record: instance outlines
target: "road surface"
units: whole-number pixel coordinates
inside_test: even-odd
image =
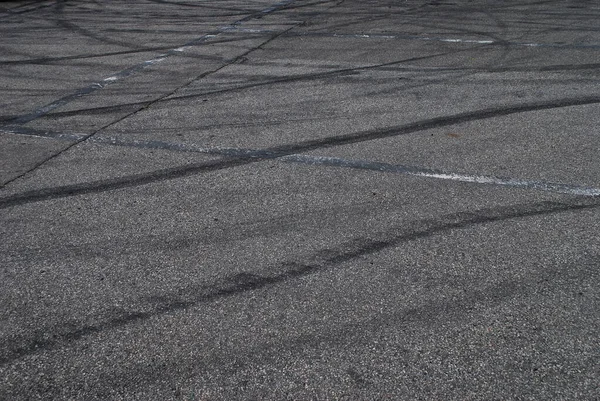
[[[600,5],[594,0],[324,0],[180,0],[91,1],[49,0],[0,2],[0,399],[5,400],[506,400],[598,400],[600,378]]]

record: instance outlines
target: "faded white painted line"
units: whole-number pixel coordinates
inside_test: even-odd
[[[7,134],[29,136],[34,137],[54,139],[70,141],[78,141],[86,137],[86,135],[78,134],[70,134],[54,132],[44,131],[36,131],[27,129],[23,129],[20,127],[13,127],[9,128],[0,128],[0,134]]]
[[[459,38],[434,37],[415,35],[404,35],[356,34],[329,34],[333,37],[348,38],[361,38],[384,39],[398,39],[411,40],[434,41],[453,43],[481,44],[492,45],[505,45],[512,46],[535,47],[569,48],[596,49],[600,49],[600,44],[579,44],[575,43],[571,44],[555,43],[543,43],[521,42],[517,42],[498,40],[493,40],[489,39],[483,40]],[[324,34],[315,33],[315,36],[321,36]],[[311,36],[311,33],[306,33],[306,36]]]
[[[350,34],[333,34],[332,37],[349,38],[361,38],[384,39],[411,39],[427,41],[436,41],[452,43],[459,43],[482,44],[493,44],[498,42],[491,40],[477,40],[473,39],[451,38],[446,38],[432,37],[413,35],[391,35],[369,34],[358,34],[354,35]]]
[[[348,168],[400,174],[419,177],[484,185],[502,186],[588,197],[600,196],[600,188],[522,179],[457,173],[417,166],[399,165],[373,161],[353,160],[340,158],[299,154],[287,154],[279,151],[221,147],[208,147],[191,144],[159,141],[125,140],[114,137],[90,137],[87,142],[117,146],[145,149],[157,149],[169,151],[199,153],[238,158],[252,158],[270,160],[278,160],[282,162],[343,168]],[[64,134],[48,132],[40,132],[24,129],[14,129],[12,130],[0,130],[0,132],[22,135],[52,138],[62,140],[76,141],[86,136],[81,134]]]
[[[462,39],[457,39],[437,38],[424,38],[424,40],[437,40],[442,42],[457,43],[465,43],[486,44],[491,44],[496,43],[492,40],[482,40]]]
[[[471,175],[447,172],[426,168],[413,166],[399,165],[378,162],[355,160],[351,160],[329,157],[302,155],[290,155],[281,157],[280,160],[288,162],[300,163],[359,169],[371,170],[444,180],[448,180],[469,183],[488,185],[504,186],[560,193],[579,196],[600,196],[600,188],[589,187],[558,183],[554,183],[539,181],[497,177],[493,176]]]
[[[569,48],[592,49],[600,49],[600,44],[570,43],[544,43],[522,42],[503,41],[503,40],[456,38],[444,37],[436,37],[406,34],[398,34],[394,35],[386,34],[350,34],[338,33],[316,32],[298,32],[296,33],[288,33],[284,36],[307,36],[364,39],[386,39],[409,40],[432,41],[452,43],[480,44],[487,45],[506,45],[511,46],[534,47]],[[234,32],[244,33],[267,34],[274,32],[270,30],[265,30],[236,27]]]

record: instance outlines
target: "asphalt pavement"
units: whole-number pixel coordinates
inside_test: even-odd
[[[600,389],[600,4],[594,0],[282,0],[154,0],[114,1],[0,1],[0,400],[599,400]]]

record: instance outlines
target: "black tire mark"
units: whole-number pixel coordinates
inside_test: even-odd
[[[484,109],[447,116],[418,121],[409,124],[334,136],[288,144],[250,152],[246,155],[175,167],[121,177],[101,180],[91,182],[39,189],[0,198],[0,209],[23,205],[31,203],[92,193],[98,193],[148,184],[191,176],[204,173],[240,166],[265,160],[271,160],[287,155],[387,138],[419,132],[441,127],[445,127],[463,123],[527,112],[546,110],[567,107],[600,103],[600,96],[596,97],[572,98]]]
[[[531,67],[524,66],[504,67],[442,67],[430,68],[393,66],[365,67],[357,67],[354,69],[344,69],[336,70],[339,75],[350,73],[354,70],[358,71],[366,69],[374,69],[393,72],[401,71],[420,72],[427,73],[429,77],[432,73],[458,72],[469,71],[473,74],[480,73],[534,72],[543,72],[596,71],[600,70],[600,63],[586,63],[577,65],[567,64],[561,64]],[[116,105],[75,110],[71,111],[57,111],[52,113],[52,117],[67,117],[81,115],[99,115],[114,112],[126,107],[146,106],[147,102],[141,102],[123,103]],[[228,91],[248,89],[259,86],[289,82],[293,82],[297,80],[310,80],[310,76],[295,77],[283,78],[280,80],[264,82],[247,86],[225,89],[220,92],[210,92],[192,95],[176,96],[161,100],[160,103],[164,103],[185,98],[203,97]],[[11,120],[16,120],[19,116],[9,115],[4,116],[0,116],[0,123],[5,126],[10,124]],[[330,74],[335,77],[336,73],[332,72],[313,74],[314,79],[320,79],[327,78],[329,75],[323,76],[321,74]],[[244,126],[253,124],[228,124],[224,126]],[[443,79],[438,81],[428,81],[428,83],[435,82],[443,82]],[[261,124],[267,124],[270,122],[263,122]],[[98,55],[99,58],[104,55]],[[410,85],[409,89],[414,87]]]
[[[193,372],[198,376],[205,372],[209,372],[215,377],[230,377],[252,365],[275,365],[282,360],[282,355],[305,356],[307,350],[319,351],[324,349],[339,348],[343,349],[364,346],[373,347],[372,335],[384,332],[390,328],[407,327],[437,331],[444,322],[461,323],[470,320],[472,312],[483,309],[490,310],[515,298],[530,295],[532,286],[539,288],[540,282],[546,283],[544,287],[562,290],[549,278],[559,279],[568,272],[595,274],[594,270],[582,268],[580,264],[569,264],[564,267],[557,267],[530,275],[526,280],[505,280],[479,288],[469,289],[451,299],[432,299],[425,303],[415,306],[408,306],[392,312],[384,312],[364,320],[342,323],[332,327],[328,326],[316,332],[305,331],[299,334],[294,334],[275,340],[264,340],[253,346],[237,349],[236,358],[232,358],[231,348],[220,352],[208,354],[199,360],[195,358],[171,360],[168,356],[159,363],[155,361],[134,367],[134,373],[129,371],[124,376],[121,370],[115,369],[108,379],[102,380],[96,391],[102,392],[109,382],[112,386],[119,382],[124,389],[144,383],[155,383],[180,371]],[[422,355],[415,349],[404,349],[402,353],[404,357],[411,356],[411,363],[418,366],[431,367],[426,361],[421,363]],[[444,286],[446,282],[434,282],[436,286]],[[597,256],[592,259],[596,264],[600,261]]]
[[[487,32],[478,31],[466,28],[458,28],[456,23],[451,26],[454,31],[466,34],[472,34],[490,39],[497,43],[502,42],[500,38]],[[504,53],[497,56],[494,60],[490,60],[486,65],[480,68],[490,68],[501,63],[502,59],[506,58],[510,50],[508,45],[504,45]],[[319,30],[315,32],[300,33],[298,36],[310,36],[333,35]],[[466,77],[475,73],[471,70],[463,69],[459,75],[452,77],[453,79]],[[438,20],[438,24],[430,23],[426,24],[420,23],[418,27],[425,28],[427,27],[432,28],[439,29],[441,24]],[[408,86],[381,92],[377,92],[377,94],[381,94],[391,92],[395,92],[399,89],[405,90],[414,88],[414,85],[408,85]],[[342,26],[349,26],[361,21],[360,20],[350,22],[352,23],[333,25],[333,27],[338,28]],[[427,84],[443,82],[450,78],[445,78],[436,81],[430,82]],[[418,35],[412,35],[411,39],[422,40]],[[332,26],[328,26],[322,29],[331,30]],[[457,15],[461,16],[463,14],[458,11]],[[448,47],[453,46],[449,43],[447,43]],[[372,92],[367,95],[372,95],[376,93]],[[472,48],[478,48],[481,46],[475,46]],[[446,19],[443,24],[447,24]],[[289,35],[294,35],[294,33],[290,33]],[[385,18],[388,16],[384,16],[381,18]],[[467,51],[472,49],[466,49]]]
[[[55,21],[58,26],[65,28],[70,31],[75,32],[83,36],[105,44],[111,44],[120,46],[139,51],[152,50],[152,47],[128,41],[124,41],[118,38],[113,38],[105,34],[101,34],[90,29],[85,28],[69,20],[65,15],[65,10],[64,3],[61,3],[55,11],[56,17]],[[259,17],[261,11],[257,9],[250,9],[242,13],[238,13],[217,15],[210,14],[211,17],[236,17],[245,16],[244,20],[251,16],[255,18]],[[157,32],[156,28],[146,30],[136,29],[133,30],[125,28],[123,32],[136,32],[155,33]],[[103,33],[111,32],[111,30],[102,29]],[[193,22],[193,17],[189,17]]]
[[[57,4],[59,0],[54,1],[42,0],[38,0],[19,5],[12,8],[6,8],[0,11],[0,13],[4,13],[4,15],[0,15],[0,19],[8,18],[8,17],[21,15],[25,13],[36,11],[40,9],[51,7]],[[34,5],[39,4],[38,7]],[[34,7],[28,7],[32,5]]]
[[[279,78],[271,79],[265,81],[253,82],[243,85],[228,88],[209,91],[196,94],[178,96],[174,96],[164,100],[161,103],[185,99],[190,99],[220,94],[236,92],[254,88],[279,84],[284,84],[294,82],[309,81],[317,79],[323,79],[360,71],[377,70],[392,67],[404,63],[425,60],[457,53],[473,50],[473,48],[456,50],[424,56],[420,56],[378,64],[355,67],[339,69],[323,72],[297,75]]]
[[[68,322],[59,327],[41,329],[34,338],[11,339],[12,345],[1,350],[0,365],[6,365],[29,355],[63,346],[71,342],[105,331],[144,321],[154,317],[174,312],[183,311],[201,304],[228,297],[241,295],[247,292],[267,288],[310,275],[337,268],[343,263],[415,240],[429,237],[458,229],[466,229],[481,225],[497,222],[562,213],[597,209],[600,205],[600,199],[589,199],[559,202],[547,201],[531,204],[520,204],[473,211],[448,214],[435,219],[427,219],[410,222],[367,237],[351,240],[335,248],[321,250],[303,262],[285,262],[271,270],[279,272],[272,275],[261,275],[250,272],[244,272],[231,276],[209,286],[194,287],[177,293],[189,296],[174,295],[154,296],[147,300],[152,304],[152,309],[146,312],[132,311],[122,313],[100,322],[87,325],[75,322]]]
[[[120,55],[124,55],[137,54],[146,52],[165,51],[172,50],[172,46],[163,46],[159,47],[146,47],[142,49],[128,50],[103,53],[93,54],[85,54],[68,56],[35,58],[34,59],[14,60],[0,61],[0,65],[46,65],[64,61],[77,60],[82,60]],[[220,58],[205,55],[201,56],[183,53],[179,56],[184,57],[196,58],[202,60],[223,60]],[[243,39],[237,39],[235,40],[224,40],[210,43],[222,43],[238,41]]]
[[[74,33],[80,34],[82,36],[99,42],[99,43],[115,45],[136,50],[143,50],[147,47],[136,43],[119,40],[104,36],[82,27],[68,20],[65,15],[65,1],[59,3],[54,12],[56,25]]]
[[[93,54],[85,54],[68,56],[36,58],[30,59],[0,61],[0,65],[45,65],[73,60],[83,60],[120,55],[126,55],[143,53],[148,52],[162,51],[167,53],[173,50],[173,45],[168,46],[154,47],[146,47],[139,49]],[[184,52],[179,52],[176,57],[185,58],[196,59],[201,61],[205,60],[226,62],[222,57],[206,55],[197,55]],[[251,34],[243,37],[234,37],[218,39],[213,39],[208,43],[212,45],[227,44],[246,41],[249,36],[256,36]],[[270,34],[262,36],[270,37],[278,33],[272,31]],[[134,105],[132,103],[122,105]]]
[[[238,7],[228,7],[220,6],[205,4],[192,4],[184,2],[173,1],[163,0],[148,0],[149,2],[167,5],[172,6],[192,8],[200,8],[204,9],[224,11],[229,11],[233,13],[227,14],[211,14],[211,16],[228,16],[243,15],[248,13],[250,10]]]
[[[358,71],[376,69],[383,69],[407,62],[427,59],[457,53],[456,51],[393,61],[387,63],[357,67],[338,69],[331,71],[307,74],[302,74],[280,78],[265,80],[267,81],[254,82],[244,85],[189,95],[163,97],[157,103],[165,103],[185,99],[190,99],[239,91],[265,86],[318,79],[323,79]],[[87,112],[93,112],[97,114],[114,111],[124,107],[135,107],[139,106],[144,107],[148,106],[148,101],[140,102],[122,103],[118,105],[64,112],[53,112],[51,116],[69,116],[81,114]],[[90,87],[80,89],[74,93],[59,100],[65,104],[70,102],[74,99],[86,94]],[[24,116],[12,116],[4,127],[11,125],[22,124],[20,121]],[[130,71],[135,72],[140,68],[141,64],[131,67],[125,71]],[[44,117],[48,113],[44,113],[37,116],[36,114],[35,119]],[[248,53],[245,53],[233,59],[238,60]],[[8,120],[9,116],[2,116],[1,119]],[[25,115],[28,120],[33,113]],[[227,64],[232,64],[231,59]]]

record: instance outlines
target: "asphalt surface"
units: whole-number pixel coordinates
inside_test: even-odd
[[[0,1],[0,400],[444,400],[600,400],[600,4],[595,0],[375,0],[79,1]]]

